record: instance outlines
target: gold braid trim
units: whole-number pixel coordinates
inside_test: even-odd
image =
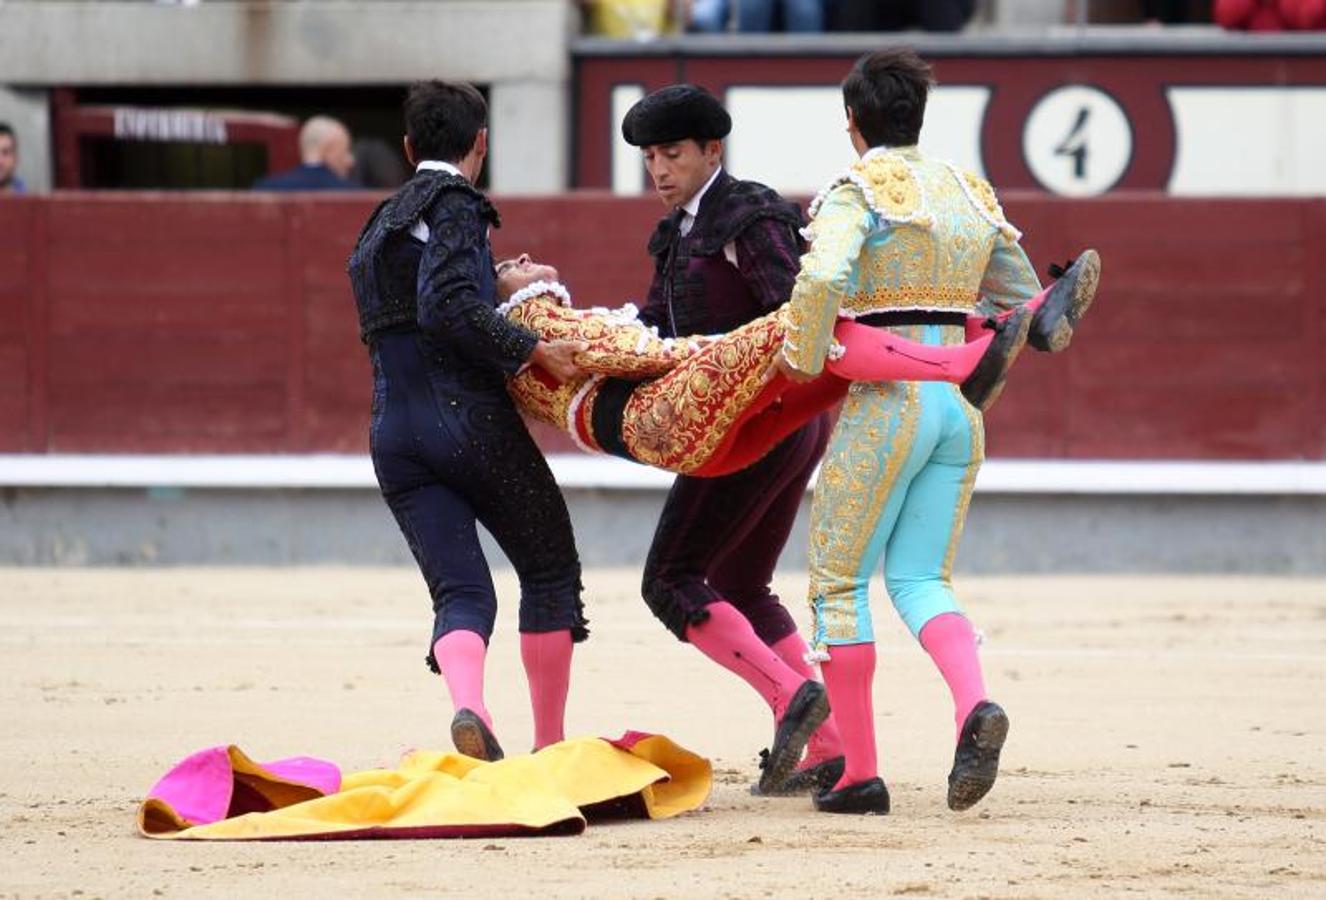
[[[582,367],[597,374],[646,379],[633,391],[623,412],[622,433],[624,444],[639,461],[672,471],[691,472],[707,463],[764,388],[763,376],[782,345],[787,328],[779,311],[755,320],[703,347],[684,340],[666,340],[639,324],[612,312],[577,310],[561,306],[553,296],[538,296],[505,311],[509,319],[532,329],[544,340],[583,340],[591,347],[576,357]],[[598,392],[596,385],[581,393],[589,378],[560,383],[537,367],[527,367],[507,382],[509,392],[522,412],[565,431],[576,427],[570,418],[573,408],[578,421],[591,421]]]
[[[550,292],[524,299],[504,311],[507,318],[534,331],[543,340],[585,341],[589,347],[574,358],[587,373],[632,378],[648,378],[662,375],[698,351],[698,346],[687,341],[661,339],[653,329],[648,329],[630,313],[602,310],[582,310],[564,306],[559,297]],[[520,410],[539,420],[566,432],[571,406],[589,378],[560,383],[537,367],[529,366],[508,381],[508,391]],[[595,390],[590,390],[580,401],[591,412]]]
[[[574,397],[584,384],[584,380],[560,383],[539,369],[531,366],[522,370],[507,381],[507,390],[521,412],[535,419],[563,431],[567,429],[567,415]]]
[[[956,398],[968,420],[971,438],[971,459],[965,470],[957,503],[954,512],[953,524],[941,569],[941,579],[946,583],[951,581],[953,565],[963,531],[973,492],[977,474],[984,459],[984,431],[982,414],[960,397]],[[953,390],[956,395],[959,391],[954,386]]]
[[[684,474],[705,465],[728,435],[734,424],[763,390],[763,376],[783,342],[784,328],[781,316],[775,312],[734,330],[703,349],[685,364],[655,381],[644,383],[632,393],[623,413],[622,439],[634,457],[643,463]]]
[[[879,288],[846,297],[839,314],[842,318],[857,318],[879,312],[896,311],[934,311],[974,313],[978,302],[970,289],[954,285],[915,284],[910,286]]]
[[[925,213],[925,196],[921,185],[913,170],[904,158],[897,154],[887,153],[865,160],[858,160],[851,168],[869,188],[867,195],[874,209],[892,222],[907,222],[920,219]]]
[[[992,186],[987,180],[971,172],[963,170],[952,164],[948,164],[950,171],[963,189],[966,196],[981,215],[1010,241],[1015,242],[1021,239],[1021,232],[1008,222],[1002,207]]]
[[[627,313],[604,310],[584,310],[562,306],[554,295],[544,294],[525,301],[506,312],[508,319],[532,330],[544,340],[586,341],[590,347],[575,356],[576,363],[589,373],[629,378],[646,378],[664,374],[677,364],[698,352],[699,346],[684,339],[661,339],[654,329],[648,328]]]

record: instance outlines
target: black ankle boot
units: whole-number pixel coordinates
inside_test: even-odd
[[[1049,272],[1056,279],[1044,301],[1033,317],[1029,341],[1035,349],[1047,352],[1060,352],[1069,345],[1077,325],[1092,303],[1099,282],[1100,258],[1096,250],[1087,249],[1065,267],[1051,265]]]
[[[1007,714],[999,705],[990,701],[982,701],[968,714],[961,731],[955,754],[953,766],[949,776],[947,801],[950,809],[956,811],[968,809],[984,797],[993,786],[996,779],[1001,749],[1006,740],[1009,724]]]
[[[845,766],[845,757],[837,756],[812,766],[795,770],[780,784],[763,787],[760,782],[751,785],[750,793],[755,796],[771,796],[782,797],[821,793],[829,789],[841,779]],[[769,750],[761,750],[760,770],[767,768]]]
[[[460,753],[473,758],[491,762],[503,759],[504,754],[497,740],[482,718],[468,708],[462,708],[455,715],[451,724],[451,733],[453,744]]]
[[[884,815],[890,812],[890,800],[887,788],[881,778],[876,777],[835,790],[829,790],[813,796],[814,809],[821,812],[847,814],[865,814]]]
[[[1033,317],[1027,309],[1017,309],[1004,321],[991,319],[987,326],[996,329],[996,335],[968,378],[960,386],[961,393],[971,405],[982,411],[988,410],[1002,393],[1009,370],[1026,343]]]
[[[829,706],[825,689],[821,684],[813,680],[806,680],[794,694],[777,726],[774,740],[768,753],[758,786],[761,793],[769,793],[787,780],[792,773],[811,735],[829,715]]]

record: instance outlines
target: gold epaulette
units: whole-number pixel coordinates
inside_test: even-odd
[[[906,160],[896,154],[883,154],[870,159],[857,161],[851,168],[860,178],[859,182],[872,208],[882,216],[893,222],[906,222],[916,220],[924,211],[924,197],[919,180]]]
[[[908,223],[927,228],[931,223],[924,190],[911,165],[903,156],[889,153],[866,160],[859,160],[825,186],[810,204],[809,213],[812,220],[831,192],[843,185],[850,184],[860,190],[867,206],[875,213],[891,223],[897,224]]]
[[[969,171],[962,169],[951,163],[947,163],[948,168],[978,213],[1010,240],[1015,241],[1020,239],[1021,233],[1008,222],[992,186],[987,180]]]

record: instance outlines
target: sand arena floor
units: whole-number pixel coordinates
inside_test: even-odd
[[[600,569],[586,573],[593,638],[576,657],[569,723],[573,734],[608,734],[631,728],[660,731],[714,759],[717,781],[706,809],[674,820],[602,825],[574,838],[290,844],[161,844],[136,837],[132,818],[141,795],[168,766],[195,748],[233,741],[260,759],[302,753],[324,756],[352,769],[392,763],[406,747],[445,746],[450,709],[443,684],[421,664],[430,620],[421,581],[411,570],[307,569],[0,570],[0,613],[4,679],[0,687],[0,897],[468,896],[829,897],[1326,896],[1326,581],[1234,578],[970,578],[957,586],[986,636],[987,679],[1014,722],[999,783],[983,804],[961,815],[944,808],[944,780],[951,761],[951,709],[943,684],[882,601],[876,604],[882,644],[876,694],[881,755],[895,811],[878,819],[813,815],[806,800],[758,800],[747,795],[757,751],[772,735],[768,714],[750,689],[665,634],[635,597],[635,573]],[[501,737],[510,751],[530,745],[530,727],[509,602],[489,659],[489,695]],[[804,574],[788,573],[779,584],[800,617]],[[502,596],[513,596],[513,580],[499,576]]]

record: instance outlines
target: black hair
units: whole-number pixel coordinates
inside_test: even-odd
[[[479,132],[487,123],[487,106],[481,93],[470,84],[432,80],[414,83],[410,88],[404,104],[405,128],[418,160],[431,159],[454,163],[465,157],[473,147]]]
[[[842,85],[845,106],[851,110],[856,126],[869,146],[905,146],[917,143],[923,121],[928,92],[934,83],[931,67],[911,47],[896,47],[870,53],[858,59]]]
[[[17,136],[13,128],[8,122],[0,121],[0,136],[10,136],[17,147]]]

